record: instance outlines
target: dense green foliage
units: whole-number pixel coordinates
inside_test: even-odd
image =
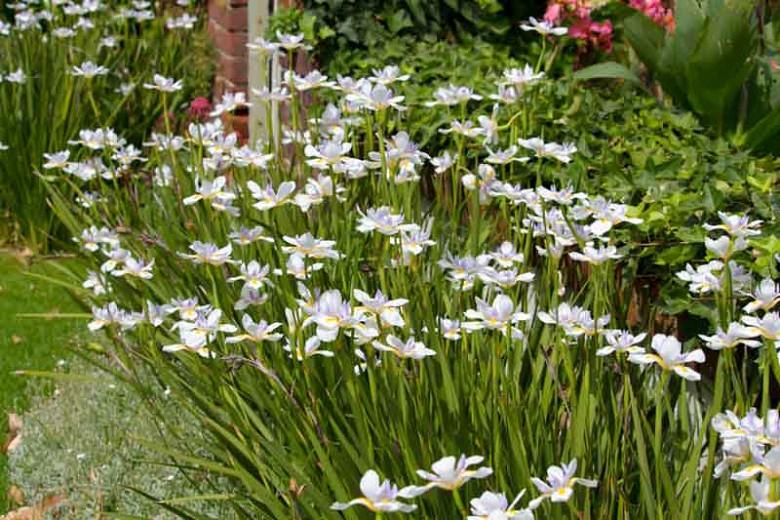
[[[770,384],[779,374],[770,333],[740,358],[731,349],[703,354],[698,334],[763,315],[764,310],[741,312],[759,277],[778,278],[773,241],[777,227],[777,171],[771,159],[756,160],[725,141],[710,138],[692,115],[668,109],[627,85],[592,91],[553,66],[560,46],[546,42],[530,60],[538,66],[507,74],[521,77],[517,99],[494,106],[488,99],[512,62],[488,64],[496,55],[472,52],[472,75],[450,89],[451,68],[469,52],[443,46],[397,58],[401,71],[385,71],[392,94],[376,78],[361,89],[343,80],[339,90],[320,77],[288,79],[289,127],[253,148],[241,147],[217,125],[188,127],[182,148],[155,147],[145,167],[128,170],[121,190],[97,179],[82,183],[62,175],[50,184],[55,210],[81,245],[81,265],[73,269],[68,282],[93,308],[92,330],[104,330],[114,347],[101,361],[145,395],[168,388],[210,435],[200,442],[170,424],[163,408],[156,410],[158,421],[168,425],[171,444],[157,449],[180,466],[207,469],[232,481],[230,505],[238,518],[367,518],[364,510],[331,511],[332,504],[355,498],[361,475],[371,468],[402,484],[420,483],[415,472],[448,455],[483,455],[494,475],[452,494],[437,489],[415,500],[420,518],[455,518],[467,515],[468,502],[487,489],[514,495],[551,466],[578,459],[577,477],[599,479],[597,490],[576,490],[567,505],[543,502],[535,515],[546,518],[717,518],[730,508],[751,503],[746,488],[728,478],[713,479],[720,448],[710,421],[727,409],[743,416],[752,405],[770,409]],[[716,289],[690,291],[677,280],[660,301],[658,288],[687,262],[706,267]],[[765,217],[733,237],[703,226],[731,219],[719,211]],[[508,281],[497,281],[490,254],[505,241],[514,252]],[[632,330],[635,345],[604,353],[609,331]],[[103,203],[84,208],[73,204],[73,193],[83,188],[101,192]],[[377,293],[398,300],[387,314],[365,299]],[[369,57],[354,75],[382,75]],[[694,384],[706,356],[715,375]],[[305,120],[298,115],[305,87],[311,100]],[[517,159],[489,166],[500,149]],[[391,213],[390,223],[372,224],[375,211]],[[455,336],[446,334],[445,318],[457,320]],[[415,351],[418,358],[399,351],[395,337]],[[688,310],[702,317],[692,328],[685,321]],[[139,371],[157,376],[154,385],[137,376]],[[461,100],[441,106],[455,89]],[[544,501],[541,485],[528,496]],[[159,176],[162,165],[170,167],[170,178]],[[77,147],[81,160],[95,153]],[[79,288],[88,275],[93,290]],[[120,252],[120,265],[105,264]]]
[[[18,13],[19,26],[11,28],[15,18],[0,18],[4,30],[0,33],[0,129],[0,227],[4,241],[18,240],[37,250],[62,247],[62,228],[52,215],[41,179],[50,172],[42,168],[44,153],[62,150],[83,128],[113,127],[138,143],[157,123],[162,111],[159,100],[142,88],[151,69],[185,79],[186,89],[173,99],[168,108],[178,114],[186,113],[187,102],[196,94],[209,92],[212,66],[203,24],[199,22],[197,30],[166,29],[166,19],[179,14],[176,10],[160,12],[151,20],[117,17],[117,12],[131,3],[115,2],[110,9],[102,9],[79,16],[66,14],[58,9],[51,20],[36,21],[24,12]],[[91,77],[74,75],[74,67],[81,67],[86,61],[106,68],[107,72]],[[94,26],[88,30],[75,24],[80,20]],[[11,73],[21,71],[21,81],[12,81]]]
[[[295,33],[300,31],[317,46],[317,56],[323,64],[342,59],[344,53],[369,52],[399,38],[426,39],[430,41],[461,41],[481,37],[494,43],[517,44],[520,38],[519,23],[531,16],[540,17],[546,4],[545,0],[530,0],[519,2],[506,0],[305,0],[303,10],[287,9],[276,12],[271,21],[270,34],[275,34],[276,30]]]
[[[743,212],[750,210],[770,223],[780,209],[780,194],[777,188],[779,163],[773,156],[756,157],[729,140],[718,138],[691,113],[664,105],[634,85],[603,84],[584,89],[585,83],[569,77],[564,71],[572,65],[563,59],[553,69],[564,76],[539,86],[519,111],[529,113],[524,116],[544,126],[544,137],[557,141],[574,141],[581,152],[572,164],[549,172],[551,181],[588,192],[596,191],[636,206],[645,222],[633,229],[629,242],[638,244],[632,254],[641,265],[640,272],[664,288],[661,301],[667,310],[679,312],[684,304],[677,299],[679,284],[671,280],[673,273],[703,253],[701,224],[717,217],[717,211]],[[446,109],[430,110],[424,106],[437,88],[450,84],[467,85],[482,93],[490,93],[504,68],[521,66],[525,61],[511,56],[508,48],[477,40],[456,44],[399,38],[374,48],[371,52],[345,52],[328,64],[328,74],[367,76],[387,63],[399,63],[403,72],[413,75],[414,82],[397,84],[397,91],[404,96],[409,116],[403,127],[433,156],[447,150],[448,140],[437,131],[453,114]],[[777,242],[771,239],[780,229],[770,224],[766,239],[759,242],[769,255],[780,253]],[[489,116],[496,101],[486,98],[470,109],[472,120],[479,114]]]
[[[777,152],[777,137],[780,130],[780,112],[776,95],[778,80],[772,64],[776,53],[776,32],[769,3],[764,0],[749,0],[738,2],[680,0],[675,3],[675,30],[667,31],[643,14],[636,13],[622,20],[626,40],[653,77],[680,108],[693,111],[718,135],[731,136],[740,144],[750,149]],[[616,64],[608,69],[601,64],[593,67],[593,72],[602,77],[617,77],[639,81],[638,77]]]

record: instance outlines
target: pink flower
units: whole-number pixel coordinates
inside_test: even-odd
[[[674,19],[672,11],[664,6],[662,0],[629,0],[629,6],[643,13],[657,24],[671,31],[674,29]]]
[[[201,96],[197,97],[191,101],[189,109],[189,113],[190,117],[196,120],[202,121],[209,117],[209,115],[212,110],[212,106],[208,99]]]
[[[544,15],[544,20],[553,24],[558,24],[562,17],[563,13],[563,8],[561,4],[555,3],[550,3],[548,6]]]

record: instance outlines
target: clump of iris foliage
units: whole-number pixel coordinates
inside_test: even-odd
[[[715,518],[753,507],[766,512],[780,506],[780,433],[772,389],[780,379],[776,220],[776,171],[770,162],[754,162],[726,144],[698,136],[695,120],[665,111],[631,91],[617,91],[623,101],[606,101],[565,77],[549,73],[565,30],[531,20],[522,27],[544,43],[528,62],[497,68],[489,80],[438,85],[425,99],[406,98],[418,74],[387,63],[360,77],[285,74],[283,87],[253,91],[251,102],[267,109],[269,139],[243,145],[218,119],[190,125],[175,135],[170,124],[146,138],[148,152],[127,159],[130,142],[112,129],[91,127],[69,148],[48,150],[53,207],[79,244],[81,267],[68,269],[73,290],[93,307],[89,330],[104,333],[114,346],[101,362],[146,395],[169,394],[191,412],[207,435],[203,441],[177,429],[162,407],[156,412],[170,442],[156,449],[181,468],[200,468],[231,479],[229,491],[215,486],[212,498],[226,500],[239,518],[369,518],[392,514],[423,518]],[[656,268],[683,263],[674,275],[680,307],[660,317],[657,294],[640,295]],[[304,43],[301,35],[279,33],[274,41],[259,40],[250,45],[258,61],[282,53],[290,64]],[[165,107],[181,90],[179,79],[149,72],[143,86]],[[694,307],[702,319],[702,335],[682,331],[678,317]],[[99,157],[107,174],[82,179],[67,172]],[[247,104],[242,94],[228,94],[214,107],[214,118]],[[433,113],[426,147],[416,140],[426,129],[408,130]],[[190,519],[186,499],[164,506]],[[273,124],[280,105],[290,117]]]
[[[65,148],[83,129],[92,126],[111,126],[136,141],[148,133],[162,113],[159,99],[140,88],[141,81],[151,69],[185,78],[185,88],[171,100],[170,110],[178,111],[180,103],[189,100],[193,92],[207,92],[210,85],[209,52],[199,8],[184,8],[190,1],[178,2],[164,8],[147,1],[79,2],[22,2],[7,5],[0,13],[0,113],[0,216],[4,238],[19,241],[36,250],[45,250],[52,245],[61,246],[62,228],[48,206],[43,181],[50,172],[42,167],[44,152]],[[93,163],[71,173],[82,176],[100,174]]]

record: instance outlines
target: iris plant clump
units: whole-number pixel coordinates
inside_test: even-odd
[[[548,80],[541,55],[535,66],[506,70],[493,92],[477,92],[464,85],[442,86],[425,106],[409,106],[394,87],[415,77],[393,64],[362,79],[287,72],[281,85],[252,92],[250,99],[227,93],[214,115],[250,103],[265,106],[267,138],[244,144],[218,119],[192,123],[179,136],[169,127],[150,136],[142,152],[107,127],[88,130],[68,148],[49,151],[54,209],[73,231],[83,264],[71,272],[74,288],[93,309],[89,329],[104,332],[116,345],[106,363],[131,381],[136,365],[150,366],[160,386],[138,385],[141,392],[167,391],[192,411],[211,440],[204,444],[172,432],[170,445],[158,448],[169,460],[229,477],[238,491],[226,497],[240,518],[355,518],[403,513],[428,518],[513,519],[552,518],[715,518],[724,512],[771,511],[779,504],[775,407],[769,387],[780,379],[777,269],[755,272],[750,240],[761,233],[762,222],[730,213],[706,228],[708,258],[678,274],[696,300],[712,308],[711,336],[685,338],[671,320],[630,312],[639,269],[625,230],[643,222],[636,207],[552,181],[579,158],[576,143],[545,140],[545,125],[533,114],[536,86]],[[451,146],[447,152],[432,157],[404,131],[405,122],[419,110],[438,110],[450,116],[440,130]],[[255,59],[268,60],[284,54],[291,65],[305,43],[300,35],[282,35],[250,44]],[[144,85],[166,101],[180,81],[151,73]],[[563,30],[533,20],[524,26],[555,48]],[[472,113],[473,102],[488,97],[496,101],[489,114]],[[96,164],[94,175],[76,175]],[[303,111],[304,95],[316,100]],[[705,379],[704,362],[714,367]]]

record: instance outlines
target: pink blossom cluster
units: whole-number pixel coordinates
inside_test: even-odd
[[[643,13],[651,19],[657,24],[665,28],[670,31],[674,31],[674,18],[672,10],[664,6],[662,0],[629,0],[629,6]]]
[[[583,41],[589,47],[598,48],[606,52],[611,52],[613,27],[610,19],[599,23],[591,18],[592,5],[590,0],[551,0],[544,15],[544,20],[557,25],[569,25],[569,37]]]

